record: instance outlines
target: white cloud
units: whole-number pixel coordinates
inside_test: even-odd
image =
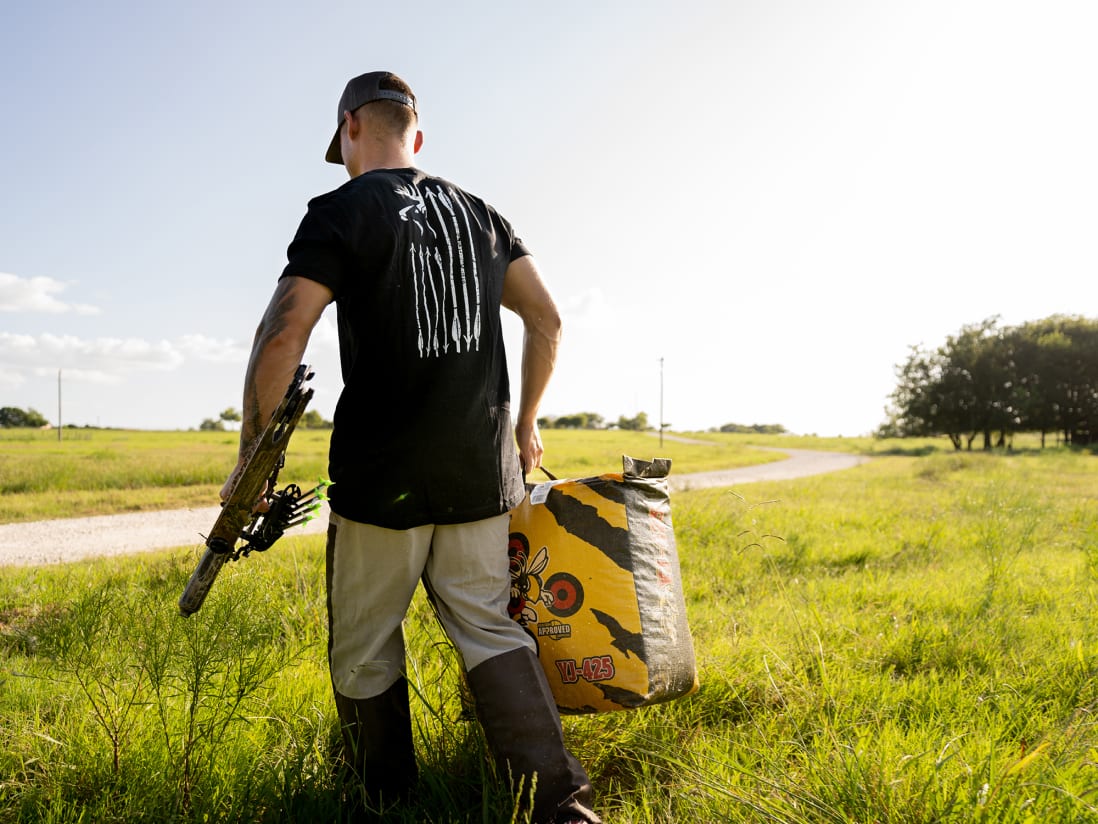
[[[91,315],[98,314],[100,310],[96,307],[83,304],[68,303],[60,300],[56,297],[70,285],[48,277],[22,278],[16,275],[0,272],[0,312],[34,312],[51,314],[72,313],[83,315]]]
[[[250,352],[251,345],[231,338],[219,339],[199,333],[186,334],[170,340],[151,341],[146,339],[109,337],[82,338],[71,335],[47,333],[33,334],[0,333],[0,387],[11,388],[23,385],[30,378],[52,378],[61,370],[66,381],[96,385],[120,385],[131,375],[174,372],[187,364],[239,365],[241,374]],[[324,316],[317,326],[309,346],[313,356],[309,363],[323,363],[323,370],[338,387],[338,336],[333,319]]]
[[[0,368],[0,386],[9,388],[13,388],[19,386],[25,382],[25,376],[19,371],[14,369]]]
[[[112,386],[122,384],[125,378],[119,373],[111,373],[96,369],[68,368],[57,370],[45,367],[37,367],[30,371],[35,375],[42,378],[52,378],[58,376],[58,372],[62,372],[66,382],[76,382],[88,384]]]
[[[144,371],[170,371],[181,365],[185,359],[178,345],[167,341],[151,342],[135,338],[110,338],[82,339],[68,335],[41,334],[37,336],[0,333],[0,360],[7,365],[9,375],[20,370],[41,374],[64,368],[69,377],[96,383],[117,383],[125,374]]]
[[[566,332],[577,329],[588,330],[611,328],[618,322],[620,315],[619,309],[608,302],[602,288],[592,287],[566,297],[560,303],[560,310]]]
[[[250,346],[246,347],[239,342],[232,339],[219,340],[200,334],[188,334],[178,339],[177,346],[184,355],[208,362],[219,363],[246,363],[250,352]]]
[[[30,335],[19,335],[8,333],[0,333],[0,352],[8,355],[15,356],[26,353],[33,354],[35,343],[35,338]]]
[[[338,331],[334,308],[329,307],[322,315],[311,333],[309,347],[311,351],[339,352]]]

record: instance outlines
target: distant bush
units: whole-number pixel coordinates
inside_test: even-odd
[[[783,425],[777,424],[759,424],[745,425],[733,423],[727,423],[719,428],[719,432],[728,433],[767,434],[785,434],[787,431]]]
[[[40,428],[50,425],[45,417],[32,408],[25,410],[13,407],[2,407],[0,411],[0,427],[7,428]]]
[[[646,431],[651,428],[648,422],[648,415],[644,412],[639,412],[635,417],[629,418],[624,416],[620,416],[617,422],[617,428],[629,431]]]
[[[333,428],[333,423],[323,418],[321,414],[315,410],[307,410],[303,415],[300,421],[300,426],[305,429],[329,430]]]
[[[551,429],[605,429],[605,420],[602,415],[592,412],[582,412],[569,415],[554,417],[543,417],[538,419],[538,428]]]

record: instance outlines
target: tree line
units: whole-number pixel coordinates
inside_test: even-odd
[[[747,425],[735,423],[728,423],[719,427],[719,431],[723,433],[754,434],[786,434],[787,430],[782,424],[755,424]]]
[[[229,428],[226,424],[238,423],[242,421],[242,414],[232,406],[221,412],[217,419],[211,418],[204,419],[199,427],[199,431],[225,431]],[[298,426],[302,429],[332,429],[334,425],[331,421],[324,419],[318,411],[310,409],[305,411],[300,420]]]
[[[592,412],[582,412],[568,415],[539,417],[537,422],[540,429],[603,429],[614,427],[624,430],[641,431],[646,431],[653,428],[649,423],[647,414],[643,411],[632,417],[620,416],[616,422],[608,423],[602,415]]]
[[[50,425],[48,420],[33,408],[24,409],[13,407],[0,407],[0,428],[44,428]],[[217,419],[209,418],[203,420],[198,428],[203,431],[225,431],[227,422],[239,422],[242,414],[230,407],[222,412]],[[325,419],[315,410],[307,410],[301,418],[299,426],[304,429],[332,429],[332,422]]]
[[[969,448],[982,435],[984,449],[1009,445],[1014,432],[1040,432],[1043,447],[1047,434],[1054,433],[1063,443],[1084,446],[1098,441],[1098,321],[1084,317],[1056,315],[1017,326],[1001,327],[997,317],[966,326],[933,351],[916,345],[904,363],[897,366],[898,385],[890,397],[889,419],[877,433],[885,437],[947,435],[956,449]]]
[[[620,416],[616,422],[608,422],[600,413],[584,412],[567,415],[542,417],[537,420],[540,429],[603,429],[614,428],[633,431],[648,431],[656,428],[649,423],[647,414],[643,411],[632,417]],[[710,428],[711,432],[758,434],[784,434],[788,431],[782,424],[757,424],[747,425],[735,423],[728,423],[718,427]],[[664,424],[664,430],[669,429],[671,424]]]

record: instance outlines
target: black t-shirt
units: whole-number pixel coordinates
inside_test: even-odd
[[[509,411],[509,385],[500,317],[503,277],[510,262],[528,253],[508,222],[486,203],[446,181],[413,169],[371,171],[312,201],[288,250],[289,262],[281,276],[300,276],[326,285],[335,295],[344,387],[336,409],[330,453],[331,505],[337,515],[397,530],[429,523],[460,523],[498,515],[516,506],[524,494]]]

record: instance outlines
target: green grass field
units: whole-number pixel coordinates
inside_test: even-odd
[[[866,465],[827,476],[675,495],[673,515],[702,687],[694,696],[633,712],[564,718],[567,740],[592,774],[601,814],[612,824],[713,822],[1098,822],[1098,683],[1098,627],[1098,457],[1066,450],[1021,448],[1013,454],[954,453],[946,444],[845,440],[837,446],[877,455]],[[174,605],[197,556],[185,549],[39,569],[0,567],[0,822],[335,821],[340,806],[329,759],[336,726],[326,673],[322,537],[287,537],[266,554],[227,567],[199,615],[180,620]],[[477,727],[463,716],[455,659],[421,598],[407,621],[422,783],[418,801],[392,820],[414,822],[504,822],[512,820],[510,799],[492,782]],[[550,468],[562,477],[614,469],[621,451],[649,457],[658,451],[579,433],[552,433]],[[751,453],[742,437],[723,436],[711,448],[665,443],[680,468],[709,469],[705,448],[722,459]],[[49,489],[18,492],[31,512],[35,496],[55,497]],[[222,469],[201,477],[192,486],[216,489]],[[165,439],[164,463],[183,463]],[[794,439],[784,445],[817,448],[819,441]]]
[[[221,487],[236,461],[239,435],[231,432],[161,432],[114,430],[66,430],[60,443],[52,431],[0,429],[0,523],[214,505]],[[621,470],[621,454],[630,454],[638,458],[671,457],[676,473],[733,467],[776,460],[781,456],[749,449],[744,440],[725,438],[709,446],[666,440],[661,450],[658,438],[648,433],[597,431],[569,432],[550,430],[543,433],[547,468],[557,477],[582,477]],[[281,481],[311,486],[316,478],[327,475],[328,431],[298,430],[292,437]]]

